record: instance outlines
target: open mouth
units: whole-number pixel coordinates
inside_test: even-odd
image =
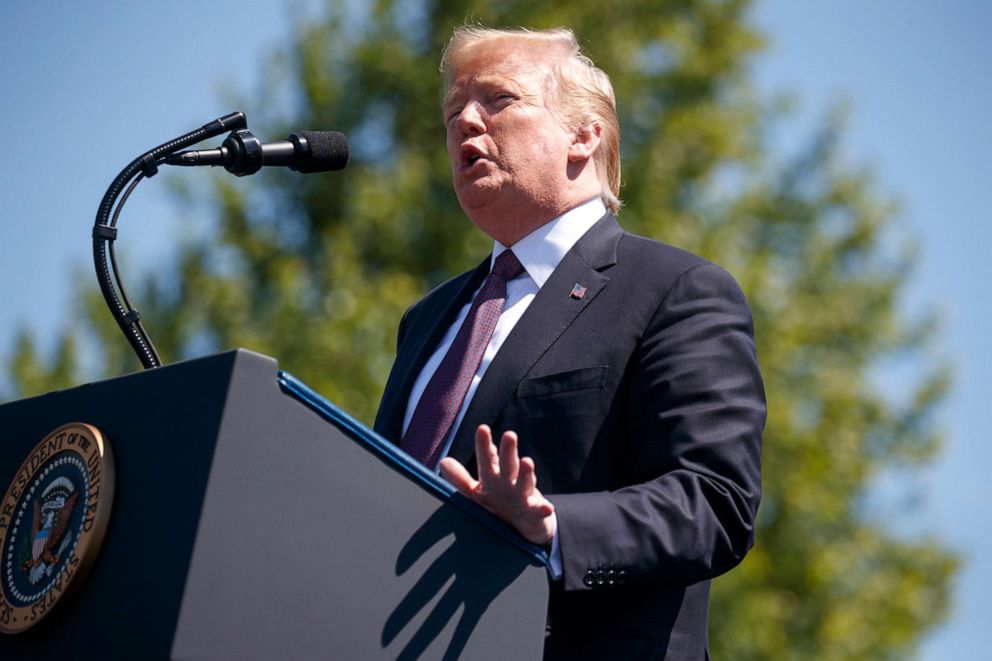
[[[484,154],[476,148],[472,146],[466,146],[461,149],[460,158],[462,169],[467,169],[472,167],[477,162],[484,157]]]

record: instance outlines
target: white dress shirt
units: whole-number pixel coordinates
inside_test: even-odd
[[[507,298],[495,329],[445,442],[441,457],[447,455],[456,432],[487,369],[510,333],[534,298],[568,251],[606,212],[603,202],[597,197],[555,218],[521,239],[511,247],[526,272],[507,283]],[[407,404],[403,425],[404,435],[417,405],[429,381],[437,369],[469,312],[477,290],[470,301],[465,304],[414,382]],[[556,579],[562,575],[557,532],[552,543],[551,576]],[[495,240],[491,261],[491,266],[497,256],[508,248]]]

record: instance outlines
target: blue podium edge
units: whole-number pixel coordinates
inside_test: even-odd
[[[547,567],[549,563],[548,553],[540,547],[524,540],[514,529],[482,507],[464,497],[449,483],[415,460],[393,443],[387,440],[323,397],[304,383],[286,371],[280,370],[277,374],[277,381],[282,391],[296,399],[335,426],[402,475],[444,502],[457,507],[525,554],[533,565]]]

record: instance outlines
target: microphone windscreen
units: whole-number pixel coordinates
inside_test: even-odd
[[[347,140],[344,134],[334,131],[301,131],[297,134],[306,140],[309,147],[310,158],[295,169],[302,173],[309,173],[344,169],[349,159],[349,148]]]

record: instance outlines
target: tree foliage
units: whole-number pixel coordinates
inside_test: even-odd
[[[406,307],[438,282],[479,262],[490,244],[462,215],[452,194],[440,112],[439,53],[454,26],[469,18],[489,25],[570,26],[615,84],[623,130],[624,208],[619,217],[625,228],[692,250],[726,267],[738,278],[751,303],[769,405],[758,543],[741,567],[715,582],[710,640],[716,658],[880,658],[904,656],[947,612],[955,558],[935,540],[899,536],[874,522],[866,500],[881,471],[919,466],[940,446],[931,417],[947,383],[941,367],[927,358],[928,325],[901,316],[898,304],[913,254],[892,249],[893,205],[880,196],[869,173],[852,168],[837,157],[839,123],[831,121],[785,159],[769,149],[769,134],[783,119],[750,85],[747,68],[763,41],[748,24],[745,0],[628,0],[620,10],[612,3],[578,0],[553,6],[510,0],[378,0],[364,8],[333,1],[318,15],[299,18],[294,44],[268,61],[266,79],[283,83],[252,95],[245,106],[260,136],[300,127],[333,127],[350,135],[353,161],[342,174],[311,176],[266,172],[246,181],[214,177],[206,203],[216,222],[210,240],[185,243],[173,271],[150,275],[134,296],[166,360],[242,345],[278,357],[280,364],[359,417],[370,421],[392,362],[397,322]],[[67,384],[75,364],[71,332],[53,361],[41,360],[28,338],[20,338],[13,364],[15,397]],[[82,297],[90,329],[100,340],[107,375],[135,369],[137,365],[95,292]],[[878,386],[878,366],[893,359],[914,360],[922,367],[898,398]]]

